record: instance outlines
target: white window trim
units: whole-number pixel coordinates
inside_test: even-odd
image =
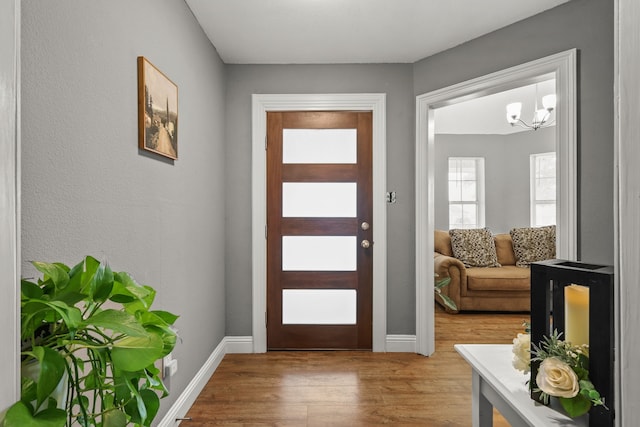
[[[485,227],[486,216],[485,191],[485,157],[452,157],[447,158],[449,163],[452,159],[459,160],[473,160],[475,164],[476,199],[474,203],[476,206],[476,228],[481,228]],[[449,198],[449,211],[452,204],[470,204],[470,201],[462,202],[452,202]],[[456,228],[449,221],[449,228]],[[450,181],[448,178],[447,180],[448,184]]]
[[[548,152],[544,153],[530,154],[530,225],[533,227],[537,226],[536,210],[536,206],[540,204],[548,204],[552,203],[557,206],[557,193],[554,200],[541,201],[537,200],[536,183],[537,176],[536,171],[536,160],[539,158],[553,155],[556,160],[556,181],[557,179],[557,156],[555,152]]]

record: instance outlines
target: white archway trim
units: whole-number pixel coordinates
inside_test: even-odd
[[[387,275],[386,228],[386,94],[253,94],[252,99],[252,281],[253,297],[252,320],[253,348],[256,353],[265,352],[267,348],[266,329],[266,240],[265,236],[266,220],[266,112],[271,111],[297,111],[346,110],[373,111],[373,223],[374,255],[376,260],[373,267],[373,351],[380,352],[386,350],[386,279]]]
[[[434,269],[432,260],[434,223],[434,109],[447,105],[503,91],[551,77],[556,79],[557,102],[556,119],[556,146],[558,170],[557,227],[557,257],[564,259],[575,260],[577,255],[577,179],[576,155],[577,149],[576,50],[573,49],[425,94],[417,96],[416,102],[416,348],[418,353],[429,356],[435,349],[433,281]]]

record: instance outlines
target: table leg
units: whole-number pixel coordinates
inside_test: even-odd
[[[492,427],[493,423],[493,406],[481,392],[481,384],[483,380],[477,372],[473,369],[472,376],[472,427]]]

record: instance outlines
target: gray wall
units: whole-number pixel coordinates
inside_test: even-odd
[[[574,0],[558,7],[423,60],[414,65],[414,95],[422,94],[576,47],[579,51],[578,80],[578,250],[580,259],[586,262],[612,264],[614,260],[613,203],[613,74],[614,46],[613,33],[613,18],[614,2],[598,0]]]
[[[412,91],[412,68],[411,64],[379,65],[228,65],[227,110],[227,164],[234,166],[226,172],[230,190],[226,194],[227,224],[227,335],[251,335],[251,306],[252,300],[251,275],[251,93],[387,93],[387,188],[398,191],[398,202],[388,207],[388,251],[390,255],[388,265],[388,333],[412,333],[415,328],[415,313],[414,258],[410,256],[394,256],[393,254],[411,255],[414,242],[414,182],[413,172],[414,144],[413,140],[414,102]]]
[[[88,253],[109,262],[116,271],[130,271],[139,282],[156,287],[158,294],[154,306],[181,315],[176,324],[181,338],[174,353],[180,368],[171,381],[171,396],[163,400],[159,421],[225,335],[224,208],[221,199],[224,192],[224,65],[183,1],[113,0],[90,1],[74,0],[43,1],[27,0],[22,2],[22,233],[23,275],[33,274],[27,260],[60,261],[73,265]],[[179,159],[173,163],[137,150],[137,57],[145,56],[179,86]]]
[[[448,157],[485,157],[485,225],[494,233],[508,233],[512,227],[530,227],[530,154],[555,151],[555,128],[544,128],[536,131],[528,131],[502,135],[436,134],[435,139],[435,165],[434,176],[435,180],[434,203],[436,229],[448,230],[449,226],[448,209]]]

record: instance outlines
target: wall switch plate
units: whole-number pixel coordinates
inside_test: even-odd
[[[396,203],[396,191],[391,191],[386,193],[386,197],[387,203],[392,204]]]

